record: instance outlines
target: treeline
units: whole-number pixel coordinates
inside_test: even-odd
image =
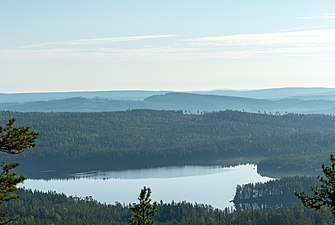
[[[18,126],[29,126],[40,133],[36,149],[23,154],[20,158],[12,160],[23,162],[21,167],[27,174],[31,171],[50,170],[73,172],[102,169],[103,170],[175,165],[215,162],[233,157],[243,157],[258,156],[267,158],[291,156],[284,162],[294,162],[302,155],[306,156],[303,160],[308,160],[322,152],[326,155],[333,151],[335,144],[335,117],[324,115],[300,115],[296,114],[270,115],[232,111],[224,111],[199,115],[185,114],[181,111],[134,110],[122,112],[81,113],[36,113],[0,112],[0,124],[5,124],[9,118],[16,118]],[[281,170],[280,163],[274,169]],[[270,167],[261,165],[260,169]]]
[[[306,154],[287,154],[276,157],[272,157],[261,160],[258,164],[257,167],[258,174],[259,173],[266,175],[270,174],[279,177],[285,176],[285,174],[289,174],[293,171],[300,171],[300,173],[304,174],[317,175],[321,173],[321,164],[329,164],[329,155],[335,152],[333,151],[328,151],[321,150],[313,152]]]
[[[233,200],[234,204],[237,209],[246,210],[262,209],[265,210],[273,208],[277,208],[285,206],[302,205],[300,200],[295,196],[295,192],[303,192],[311,194],[310,187],[315,186],[319,183],[315,177],[305,177],[307,176],[300,177],[296,176],[294,177],[286,177],[279,180],[274,180],[264,183],[251,183],[243,185],[237,185],[235,196]]]
[[[128,206],[118,203],[111,205],[101,204],[89,197],[82,199],[75,197],[67,197],[63,194],[35,192],[20,189],[18,193],[21,197],[17,200],[4,204],[0,205],[0,209],[6,212],[11,216],[17,217],[17,220],[12,224],[29,225],[43,225],[47,224],[62,225],[124,225],[129,224],[129,220],[131,213]],[[223,210],[216,209],[207,205],[197,204],[193,204],[185,202],[177,203],[172,202],[168,204],[160,202],[157,216],[155,218],[156,224],[161,225],[233,225],[261,225],[265,224],[278,225],[303,225],[307,224],[314,225],[322,225],[331,224],[333,220],[332,215],[329,210],[323,209],[317,212],[305,208],[299,207],[272,209],[268,211],[259,210],[247,211],[233,211],[227,208]]]

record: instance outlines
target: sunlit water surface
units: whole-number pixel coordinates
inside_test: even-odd
[[[22,186],[29,189],[38,190],[46,192],[50,190],[69,195],[81,197],[90,196],[99,201],[105,203],[113,203],[118,202],[127,204],[137,201],[138,194],[143,186],[151,187],[152,193],[152,199],[156,201],[170,202],[173,201],[177,202],[184,201],[195,203],[209,204],[217,208],[225,208],[233,205],[229,201],[233,199],[236,186],[242,184],[260,182],[265,182],[272,179],[268,177],[263,177],[258,174],[256,166],[248,164],[232,167],[194,166],[172,167],[166,167],[146,169],[118,171],[102,172],[95,171],[87,173],[80,173],[72,175],[73,179],[49,180],[34,180],[30,179],[26,180]]]

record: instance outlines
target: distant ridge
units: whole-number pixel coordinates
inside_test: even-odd
[[[141,101],[153,95],[161,95],[172,91],[157,91],[135,90],[113,90],[111,91],[89,91],[67,92],[53,92],[31,93],[12,93],[8,94],[4,93],[0,93],[0,103],[43,101],[80,97],[87,98],[100,98],[118,100],[124,100]],[[303,100],[335,100],[335,88],[327,88],[317,87],[313,88],[301,87],[289,87],[285,88],[277,88],[253,90],[226,90],[194,91],[183,92],[185,93],[189,93],[205,95],[210,95],[229,96],[259,99],[278,100],[288,98],[293,98]]]
[[[269,89],[249,90],[224,90],[200,91],[196,91],[191,93],[205,94],[222,95],[228,96],[245,97],[261,99],[273,99],[271,100],[278,99],[288,98],[307,99],[312,100],[312,99],[335,100],[335,88],[309,87],[287,87],[285,88],[273,88]]]
[[[165,91],[155,91],[133,90],[135,91],[129,90],[122,90],[118,91],[91,91],[69,92],[53,92],[31,93],[12,93],[8,94],[4,93],[0,93],[0,103],[24,102],[43,101],[71,98],[81,97],[88,98],[101,98],[119,100],[129,100],[140,101],[150,96],[157,94],[161,94],[168,93]]]
[[[158,95],[149,97],[144,100],[146,102],[159,105],[164,108],[171,109],[182,109],[184,108],[193,111],[201,110],[202,111],[217,111],[227,109],[235,109],[240,110],[247,109],[251,111],[257,111],[261,105],[269,107],[273,104],[271,101],[267,100],[256,99],[240,97],[230,96],[208,95],[204,95],[188,93],[167,93],[163,95]]]
[[[44,101],[16,102],[0,103],[0,110],[4,111],[33,112],[92,112],[115,111],[122,111],[134,109],[178,110],[182,110],[188,113],[198,113],[227,110],[235,110],[251,112],[272,113],[292,113],[315,114],[335,114],[335,101],[329,100],[308,100],[295,98],[271,99],[263,99],[229,96],[202,94],[170,92],[171,93],[154,92],[155,94],[140,100],[125,100],[110,98],[95,97],[91,98],[83,97],[74,97],[62,99],[56,99]],[[142,93],[141,98],[152,93]],[[129,96],[132,98],[136,98],[136,96]]]
[[[304,100],[293,98],[286,98],[278,100],[258,99],[241,97],[231,96],[205,95],[186,93],[167,93],[163,95],[151,96],[144,100],[146,103],[156,104],[165,109],[186,109],[192,112],[205,111],[211,112],[212,111],[219,111],[228,109],[235,110],[252,112],[283,113],[289,112],[294,113],[317,114],[335,114],[335,101],[323,100]]]

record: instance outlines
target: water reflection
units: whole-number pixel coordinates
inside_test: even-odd
[[[260,182],[265,182],[272,179],[268,177],[263,177],[257,174],[257,170],[255,165],[240,165],[240,166],[224,168],[220,167],[189,166],[181,167],[170,167],[149,169],[103,172],[95,171],[88,173],[77,173],[72,176],[77,179],[59,180],[34,180],[30,179],[25,181],[23,186],[27,188],[36,189],[42,191],[47,191],[52,190],[57,192],[80,197],[91,196],[101,202],[112,203],[119,202],[128,204],[136,201],[140,189],[144,186],[150,187],[153,190],[152,197],[155,201],[174,202],[186,201],[193,203],[198,203],[209,204],[218,208],[224,208],[233,204],[228,202],[233,199],[237,184],[242,184]]]
[[[139,179],[160,178],[162,179],[167,178],[172,178],[183,177],[208,175],[225,172],[228,172],[233,169],[233,167],[205,166],[177,166],[175,167],[165,167],[142,169],[133,170],[113,171],[104,172],[102,171],[92,171],[83,173],[79,173],[71,174],[70,177],[77,179],[85,178],[88,179]]]

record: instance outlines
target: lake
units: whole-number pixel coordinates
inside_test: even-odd
[[[242,184],[260,182],[266,182],[273,178],[259,176],[256,165],[249,164],[232,167],[206,166],[196,166],[166,167],[145,169],[105,172],[93,171],[86,173],[81,173],[73,174],[71,179],[45,180],[39,180],[29,179],[24,182],[23,187],[46,192],[50,190],[69,195],[81,197],[90,196],[101,202],[112,203],[118,202],[126,204],[136,202],[140,191],[145,186],[150,187],[152,191],[152,199],[156,201],[162,201],[168,203],[172,201],[178,202],[183,201],[194,203],[198,203],[209,204],[216,208],[224,208],[234,205],[228,201],[233,199],[235,192],[236,184]]]

